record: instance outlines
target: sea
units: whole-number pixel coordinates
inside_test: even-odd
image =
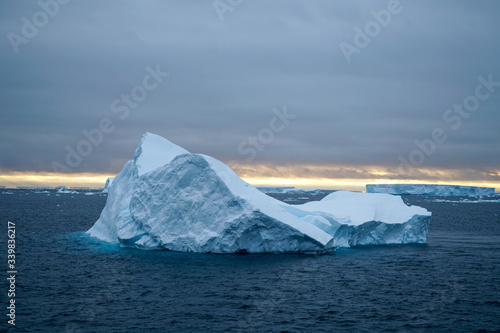
[[[0,239],[0,252],[4,261],[1,288],[1,332],[432,332],[500,332],[500,202],[452,197],[404,196],[406,204],[422,206],[433,213],[426,245],[377,246],[338,250],[328,255],[260,255],[228,254],[224,255],[135,250],[107,244],[90,237],[85,233],[97,220],[106,201],[106,195],[98,193],[58,194],[54,191],[13,190],[0,195],[0,213],[3,235]],[[290,202],[296,199],[303,201],[319,199],[300,193],[300,199],[283,195],[279,198]]]

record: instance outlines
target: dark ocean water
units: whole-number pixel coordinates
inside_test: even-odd
[[[97,219],[107,197],[65,194],[60,196],[17,192],[12,195],[0,195],[0,214],[4,231],[0,244],[6,268],[7,254],[7,220],[16,224],[16,327],[7,324],[7,267],[3,272],[1,296],[3,313],[0,331],[39,332],[360,332],[486,332],[500,330],[500,203],[463,204],[431,202],[432,197],[405,197],[406,201],[426,208],[433,212],[427,245],[388,246],[341,250],[332,255],[317,256],[297,255],[227,255],[193,254],[125,249],[101,243],[84,235]]]

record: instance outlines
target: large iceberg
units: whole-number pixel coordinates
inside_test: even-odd
[[[494,196],[495,192],[495,188],[469,186],[451,185],[418,184],[366,184],[366,193],[383,193],[397,195],[421,195],[444,196],[467,196],[471,197],[488,196]]]
[[[109,190],[106,204],[99,219],[88,232],[91,236],[126,247],[145,249],[165,249],[177,251],[223,253],[322,253],[341,247],[381,244],[425,243],[431,213],[420,207],[406,205],[401,198],[385,194],[369,194],[340,191],[332,193],[320,201],[297,205],[289,205],[268,196],[242,180],[224,163],[205,155],[193,154],[157,135],[145,133],[132,161],[126,163],[123,169],[115,178]]]

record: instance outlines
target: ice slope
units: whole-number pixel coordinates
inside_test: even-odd
[[[350,246],[374,244],[424,242],[430,215],[427,211],[418,207],[398,206],[391,195],[369,195],[361,194],[353,197],[349,191],[330,196],[315,204],[292,206],[272,198],[242,180],[225,164],[208,156],[190,153],[159,136],[147,133],[142,138],[132,161],[127,162],[123,169],[116,177],[109,191],[106,204],[99,219],[87,233],[108,242],[119,242],[122,246],[146,249],[166,249],[178,251],[224,253],[246,252],[253,253],[322,252],[341,246]],[[423,227],[419,237],[407,237],[408,222],[413,221]],[[395,212],[386,211],[384,204],[392,200],[395,204],[388,209],[397,208]],[[345,211],[348,202],[357,211]],[[359,215],[362,209],[369,213]]]
[[[445,196],[468,196],[472,197],[487,196],[494,196],[495,188],[481,187],[450,185],[419,184],[418,184],[366,184],[366,193],[382,193],[398,195],[422,195]]]

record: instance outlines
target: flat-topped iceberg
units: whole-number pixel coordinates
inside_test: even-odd
[[[322,253],[340,247],[379,244],[425,243],[431,214],[425,209],[404,204],[401,198],[383,194],[366,194],[341,191],[330,194],[322,200],[301,205],[289,205],[268,196],[242,180],[224,163],[205,155],[193,154],[157,135],[146,133],[142,138],[133,160],[129,161],[115,178],[109,190],[106,204],[99,219],[88,232],[92,236],[127,247],[143,249],[165,249],[177,251],[223,253]]]
[[[444,196],[467,196],[471,197],[488,196],[494,196],[495,192],[495,188],[469,186],[451,185],[418,184],[368,184],[366,187],[366,193],[383,193],[397,195],[421,195]]]

